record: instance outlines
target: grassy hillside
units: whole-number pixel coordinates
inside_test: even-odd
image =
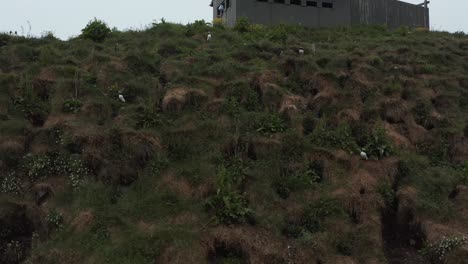
[[[63,42],[50,35],[38,39],[0,35],[0,263],[361,263],[467,263],[468,205],[468,37],[464,35],[403,29],[392,31],[377,26],[318,30],[281,26],[270,28],[241,24],[233,30],[198,22],[185,26],[161,22],[141,31],[112,32],[101,43],[80,37]],[[360,157],[361,150],[369,156],[369,161]],[[214,38],[205,41],[209,30]],[[300,47],[306,51],[304,55],[297,54]],[[125,104],[119,100],[119,93],[125,97]]]

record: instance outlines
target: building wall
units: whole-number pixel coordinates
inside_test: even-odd
[[[318,3],[318,7],[310,7],[306,6],[306,0],[302,0],[302,6],[291,5],[289,0],[285,0],[285,4],[275,3],[271,0],[267,2],[261,2],[254,0],[230,0],[232,6],[227,9],[223,17],[227,26],[234,26],[237,20],[243,16],[253,23],[266,25],[289,24],[294,24],[312,27],[345,26],[361,24],[383,24],[388,25],[391,29],[404,25],[412,27],[429,27],[429,10],[422,7],[395,0],[316,0]],[[223,0],[213,0],[213,17],[217,18],[217,8]],[[322,2],[333,2],[333,8],[322,8]]]
[[[351,10],[352,24],[385,24],[392,28],[396,28],[401,26],[418,27],[424,27],[429,28],[429,9],[426,9],[420,6],[413,5],[409,3],[393,0],[351,0]]]
[[[321,0],[318,0],[318,7],[312,7],[306,6],[306,0],[302,0],[302,5],[291,5],[289,0],[285,0],[285,4],[273,3],[273,0],[269,0],[269,2],[259,2],[255,0],[233,0],[237,2],[237,18],[246,17],[253,23],[269,25],[286,24],[293,24],[302,25],[310,27],[322,27],[331,26],[348,25],[351,23],[350,4],[350,0],[328,0],[325,2],[333,2],[335,8],[321,8]]]

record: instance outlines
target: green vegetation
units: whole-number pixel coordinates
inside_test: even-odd
[[[103,42],[109,34],[110,32],[111,34],[111,29],[108,27],[106,23],[100,20],[96,19],[93,19],[95,20],[89,22],[87,26],[82,30],[82,34],[83,38],[92,40],[95,42]]]
[[[446,258],[450,253],[458,248],[468,244],[468,238],[463,236],[464,237],[460,237],[455,236],[451,237],[444,237],[436,243],[429,245],[420,252],[426,256],[430,259],[432,263],[446,263]]]
[[[185,26],[161,21],[142,29],[125,31],[112,30],[102,21],[95,19],[84,28],[81,36],[62,42],[49,34],[37,39],[0,34],[0,223],[0,263],[124,263],[319,263],[389,263],[403,255],[421,258],[417,253],[424,245],[438,254],[437,248],[454,248],[458,242],[437,243],[426,239],[438,236],[438,228],[463,234],[467,225],[468,144],[467,103],[468,39],[466,35],[405,29],[392,30],[379,26],[314,29],[283,25],[272,27],[253,25],[243,19],[231,30],[217,21],[212,27],[202,20]],[[383,229],[400,240],[398,246],[387,236]],[[366,151],[369,161],[360,157],[360,151]],[[297,54],[300,47],[306,51],[304,55]],[[125,97],[126,103],[119,100],[119,93]],[[214,36],[206,42],[208,31]]]

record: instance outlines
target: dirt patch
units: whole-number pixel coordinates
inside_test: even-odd
[[[295,95],[286,95],[288,96],[284,96],[282,102],[281,101],[281,106],[279,111],[280,113],[285,112],[291,115],[301,111],[306,108],[306,99],[303,97]]]
[[[282,143],[279,139],[273,138],[259,137],[257,137],[251,140],[254,147],[256,156],[256,158],[260,159],[267,158],[281,147]]]
[[[345,109],[341,111],[340,111],[337,116],[340,121],[348,122],[352,122],[357,121],[360,119],[360,112],[356,110],[352,109]]]
[[[32,83],[33,91],[36,95],[39,98],[44,101],[47,101],[50,97],[53,91],[54,81],[43,79],[35,78]]]
[[[392,124],[399,123],[403,123],[409,113],[409,108],[405,102],[403,101],[392,99],[394,100],[388,100],[382,103],[381,106],[381,115],[382,119]]]
[[[162,103],[162,107],[163,111],[168,112],[179,112],[183,110],[188,107],[198,107],[202,106],[206,102],[208,98],[207,94],[203,91],[199,89],[175,88],[168,91],[164,97]]]
[[[50,68],[42,68],[40,72],[37,76],[36,78],[42,80],[48,81],[50,82],[54,82],[57,78],[57,76],[54,70]]]
[[[207,259],[209,263],[223,263],[222,260],[231,259],[238,261],[238,263],[279,263],[283,262],[287,259],[288,245],[270,236],[267,232],[251,227],[236,227],[232,228],[224,227],[219,227],[211,230],[205,239],[206,251]],[[298,258],[296,263],[306,263]]]
[[[453,162],[461,164],[467,160],[468,160],[468,138],[464,137],[456,136],[451,139],[449,143],[449,155],[450,157]]]
[[[165,173],[162,177],[162,182],[166,187],[170,191],[185,199],[192,199],[194,198],[199,199],[203,199],[207,197],[215,192],[215,188],[211,183],[207,183],[201,184],[197,186],[193,186],[185,179],[177,176],[172,172],[170,171]]]
[[[336,101],[336,91],[330,86],[326,86],[319,92],[313,97],[311,99],[308,104],[308,108],[315,112],[319,112],[325,107],[334,104]]]
[[[84,232],[87,229],[91,227],[95,220],[95,215],[93,211],[91,210],[86,210],[79,213],[78,214],[72,222],[71,225],[75,232],[80,233]]]
[[[386,134],[389,138],[395,145],[396,146],[406,148],[412,148],[412,146],[410,140],[403,135],[398,131],[399,127],[385,122],[383,126],[386,132]]]

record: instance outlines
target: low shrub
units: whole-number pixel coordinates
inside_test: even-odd
[[[427,103],[423,101],[418,101],[412,111],[415,118],[415,121],[426,128],[430,128],[430,113],[432,109],[428,102]]]
[[[460,237],[456,236],[452,236],[450,237],[443,237],[442,239],[435,243],[430,244],[426,247],[420,251],[421,254],[429,259],[433,263],[441,263],[439,264],[445,263],[446,258],[449,253],[458,248],[468,244],[468,238],[464,236]]]
[[[285,26],[283,25],[279,25],[274,27],[273,27],[268,34],[268,37],[271,41],[283,44],[285,44],[288,38],[288,33]]]
[[[68,99],[63,103],[62,110],[65,113],[72,113],[76,114],[80,112],[83,105],[83,103],[78,99]]]
[[[207,204],[208,209],[214,214],[214,219],[215,223],[220,224],[229,224],[244,223],[248,222],[252,218],[253,212],[249,207],[249,203],[246,197],[243,195],[233,191],[229,192],[218,190],[218,193],[214,196],[208,199]]]
[[[8,44],[11,38],[11,36],[5,33],[0,33],[0,47],[5,46]]]
[[[0,184],[1,182],[0,188],[0,192],[3,193],[7,193],[14,194],[18,195],[18,194],[22,193],[22,184],[20,179],[15,172],[10,172],[2,179],[0,179]]]
[[[45,122],[49,114],[50,110],[50,106],[47,102],[43,102],[36,98],[18,97],[14,99],[14,104],[17,109],[23,112],[27,120],[34,126],[42,126]]]
[[[368,142],[363,149],[366,153],[367,153],[368,157],[372,157],[377,159],[381,159],[390,155],[393,153],[391,142],[387,137],[385,129],[381,128],[376,128],[370,136],[368,140],[370,140]]]
[[[282,138],[281,149],[280,154],[281,160],[286,161],[302,160],[303,155],[305,150],[305,143],[302,137],[295,132],[293,131],[289,131],[291,132],[286,132]]]
[[[302,227],[299,225],[292,223],[288,223],[283,227],[282,231],[283,235],[289,238],[298,238],[302,236],[304,231]]]
[[[307,206],[301,218],[301,223],[304,228],[309,232],[314,233],[320,231],[323,227],[325,219],[332,216],[337,215],[342,213],[342,209],[339,205],[337,201],[329,198],[321,198],[308,206]]]
[[[88,22],[87,26],[83,29],[82,30],[82,37],[86,39],[90,39],[95,42],[103,42],[108,36],[111,32],[111,30],[107,25],[106,23],[102,21],[95,18],[95,19]]]
[[[226,84],[222,89],[225,91],[225,96],[227,103],[232,102],[248,111],[254,111],[259,110],[260,106],[260,102],[257,93],[250,87],[248,83],[242,82],[234,82]]]
[[[246,177],[244,164],[242,160],[234,158],[235,159],[230,160],[229,159],[225,165],[221,166],[217,174],[217,190],[216,194],[208,199],[206,205],[208,210],[214,214],[214,219],[216,223],[232,224],[237,223],[245,223],[251,221],[253,218],[253,212],[251,208],[249,208],[249,201],[240,191]]]
[[[461,180],[460,180],[463,185],[467,185],[468,187],[468,161],[466,162],[465,162],[462,168],[462,171]]]
[[[23,168],[30,181],[34,182],[40,180],[53,176],[62,175],[67,175],[71,185],[74,189],[78,189],[80,186],[84,177],[90,174],[90,172],[81,160],[69,157],[65,155],[57,153],[49,153],[51,154],[36,156],[29,154],[24,157],[23,164]]]
[[[442,137],[435,139],[430,139],[420,142],[422,143],[417,144],[417,148],[420,154],[427,156],[431,162],[432,165],[445,165],[449,163],[449,144],[447,138]]]
[[[234,27],[234,30],[239,32],[242,33],[246,33],[250,31],[251,29],[251,25],[248,20],[248,19],[244,17],[239,19],[238,19]]]
[[[131,72],[140,74],[145,73],[149,73],[154,74],[159,72],[160,64],[160,58],[152,54],[149,54],[139,50],[130,51],[124,59],[125,63]]]
[[[284,121],[279,114],[270,113],[259,116],[255,123],[256,123],[255,128],[256,126],[256,132],[262,134],[271,134],[283,132],[287,129],[287,127]]]
[[[61,213],[56,210],[53,210],[49,212],[46,217],[46,221],[49,229],[53,230],[57,230],[62,228],[63,226],[63,221],[64,221],[62,213]]]
[[[148,129],[157,127],[161,125],[162,123],[162,118],[160,114],[156,111],[147,107],[142,107],[138,109],[137,110],[135,119],[136,121],[136,128],[139,129]]]
[[[338,253],[344,256],[352,256],[359,244],[359,243],[362,238],[362,234],[357,231],[346,232],[345,234],[340,236],[336,242],[335,240],[335,247]]]
[[[321,122],[317,126],[313,133],[309,135],[311,142],[315,145],[319,147],[330,148],[335,148],[344,150],[349,153],[357,153],[358,147],[355,141],[352,136],[352,133],[349,125],[345,124],[339,126],[335,128],[327,126],[325,123]]]
[[[387,207],[392,207],[395,205],[396,199],[396,194],[391,185],[387,183],[384,183],[379,185],[377,191],[381,196],[385,203]]]
[[[186,25],[186,35],[187,37],[191,37],[197,34],[205,34],[209,29],[208,23],[204,20],[197,20],[192,23]]]
[[[322,161],[314,160],[309,163],[305,169],[298,171],[294,172],[287,169],[283,169],[278,178],[274,181],[273,186],[280,197],[284,199],[288,198],[291,192],[299,191],[305,189],[310,188],[323,181],[323,176],[324,166]]]
[[[303,131],[305,135],[307,135],[313,132],[316,126],[317,121],[316,120],[315,116],[311,114],[305,114],[302,121]]]

